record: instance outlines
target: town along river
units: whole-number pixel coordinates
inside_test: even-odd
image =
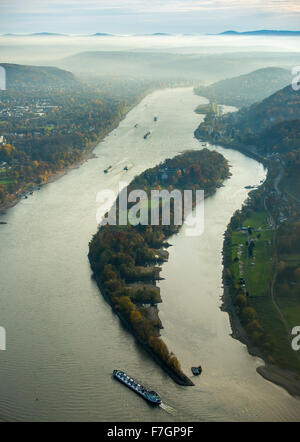
[[[194,95],[191,87],[158,91],[146,97],[95,150],[97,156],[22,201],[0,217],[7,225],[0,225],[0,324],[7,330],[7,351],[0,351],[0,420],[94,420],[113,421],[276,420],[300,420],[300,402],[278,387],[260,377],[255,371],[261,361],[249,355],[244,345],[230,337],[229,316],[220,310],[222,291],[222,251],[223,235],[232,213],[240,207],[247,195],[246,185],[258,185],[266,176],[261,164],[232,150],[217,148],[230,162],[232,176],[216,194],[205,201],[205,233],[197,238],[186,237],[183,230],[171,240],[170,256],[161,274],[166,279],[160,283],[163,302],[159,307],[164,329],[163,338],[178,357],[186,374],[192,365],[202,364],[204,374],[194,379],[195,387],[182,387],[176,384],[150,357],[123,326],[101,295],[93,279],[87,256],[89,240],[96,230],[97,192],[104,189],[118,190],[119,181],[127,181],[148,168],[185,150],[200,148],[199,142],[192,135],[202,117],[193,111],[204,100]],[[163,398],[162,408],[153,408],[129,390],[112,379],[111,374],[114,368],[122,369],[146,386],[155,389]],[[153,134],[146,141],[143,135],[149,131]],[[102,172],[111,165],[109,173]]]

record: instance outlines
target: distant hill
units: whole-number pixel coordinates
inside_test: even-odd
[[[251,150],[256,145],[257,152],[263,155],[278,152],[285,153],[300,149],[300,92],[295,90],[289,85],[258,103],[256,103],[249,107],[244,107],[239,112],[228,113],[216,118],[214,115],[207,115],[204,120],[195,131],[195,137],[202,139],[208,139],[215,143],[232,146],[250,146]]]
[[[291,84],[275,93],[261,102],[253,105],[248,108],[243,109],[235,114],[236,121],[239,127],[245,129],[250,128],[251,131],[256,134],[271,127],[272,125],[280,123],[284,121],[293,120],[300,120],[300,92],[293,91]]]
[[[65,36],[68,34],[50,33],[46,32],[42,32],[40,33],[23,34],[19,34],[9,33],[3,34],[3,36],[23,37],[38,36],[46,37],[49,36]]]
[[[27,66],[23,65],[0,63],[0,66],[4,67],[6,71],[6,83],[7,89],[25,89],[29,90],[44,89],[61,89],[59,88],[70,89],[79,86],[80,82],[76,79],[72,73],[64,70],[52,67]]]
[[[193,79],[199,81],[203,80],[216,81],[226,78],[248,73],[251,71],[269,66],[278,66],[289,69],[299,64],[299,53],[275,52],[214,54],[210,55],[196,54],[186,54],[151,52],[101,51],[90,51],[76,54],[66,58],[55,61],[55,65],[65,69],[70,70],[75,73],[83,73],[106,76],[114,75],[125,76],[133,76],[136,78],[180,78]]]
[[[291,83],[292,77],[290,71],[281,68],[273,67],[261,69],[236,77],[220,81],[209,86],[198,88],[194,91],[198,94],[218,103],[228,105],[233,105],[237,107],[248,106],[254,103],[262,100]]]
[[[39,33],[35,33],[29,34],[32,36],[66,36],[66,34],[54,33],[45,32],[41,32]]]
[[[239,32],[231,30],[228,31],[222,32],[222,33],[218,35],[238,35],[236,36],[245,35],[260,35],[279,36],[300,36],[300,31],[277,30],[260,30],[243,32]]]
[[[92,37],[105,36],[113,36],[113,34],[105,33],[96,33],[91,35]]]

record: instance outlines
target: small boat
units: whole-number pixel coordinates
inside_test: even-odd
[[[105,171],[103,172],[107,174],[108,173],[111,168],[112,170],[112,166],[110,165],[107,169],[103,170]]]
[[[144,135],[144,139],[146,139],[150,137],[151,136],[151,132],[149,131]]]
[[[144,387],[124,372],[120,370],[114,370],[113,372],[113,376],[118,380],[124,384],[129,388],[141,396],[146,400],[153,405],[157,405],[161,404],[162,401],[160,396],[154,391],[149,391]]]
[[[191,367],[191,372],[192,370],[193,375],[198,376],[202,373],[202,367],[200,366],[196,367]]]

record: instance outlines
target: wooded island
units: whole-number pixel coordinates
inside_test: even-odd
[[[132,332],[140,343],[151,353],[154,358],[176,382],[182,385],[194,385],[191,381],[183,372],[177,357],[167,347],[159,335],[162,324],[159,318],[157,304],[161,301],[160,290],[156,285],[161,269],[160,265],[169,257],[166,249],[169,245],[166,240],[180,229],[180,225],[174,225],[175,213],[174,206],[171,199],[170,210],[170,225],[162,225],[162,217],[157,225],[119,225],[102,225],[89,244],[89,260],[99,287],[102,293],[122,320]],[[149,197],[153,189],[171,191],[175,189],[182,191],[187,190],[197,191],[203,188],[206,197],[214,193],[226,178],[230,176],[228,163],[222,155],[216,152],[204,149],[200,151],[190,151],[167,160],[155,167],[147,170],[133,180],[128,187],[128,191],[135,189],[144,190]],[[149,214],[151,211],[151,202],[148,206]],[[128,203],[128,211],[133,206]],[[118,212],[118,201],[116,203]]]

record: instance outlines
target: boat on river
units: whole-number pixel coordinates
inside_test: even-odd
[[[148,390],[124,372],[120,370],[114,370],[113,372],[113,376],[118,380],[124,384],[133,391],[141,396],[146,400],[153,405],[158,405],[162,402],[161,398],[158,393],[154,391],[150,391]]]
[[[111,164],[109,167],[104,170],[105,175],[106,174],[110,171],[111,171],[112,167]]]
[[[202,367],[200,366],[196,367],[191,367],[191,370],[194,376],[199,376],[202,372]]]

